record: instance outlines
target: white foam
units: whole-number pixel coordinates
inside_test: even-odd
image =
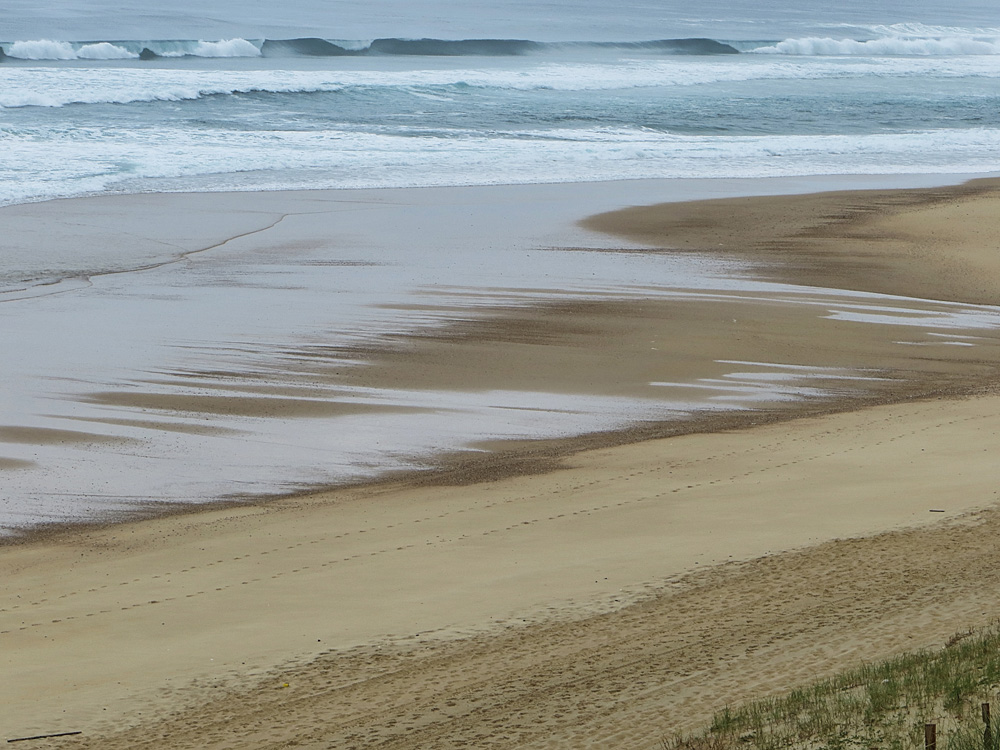
[[[19,59],[39,61],[46,60],[108,60],[137,59],[139,55],[123,47],[106,42],[78,45],[74,45],[68,42],[48,40],[39,40],[35,41],[19,41],[12,44],[6,52],[10,57]]]
[[[103,42],[83,44],[51,40],[15,41],[5,50],[7,55],[16,59],[41,61],[98,60],[115,60],[138,59],[140,48],[148,45],[137,43],[130,43],[126,46]],[[164,57],[175,57],[190,56],[208,58],[225,58],[260,57],[259,46],[241,37],[217,41],[147,43],[153,50]]]
[[[37,40],[35,41],[19,41],[12,44],[6,51],[7,55],[14,58],[29,60],[70,60],[77,59],[77,55],[71,44],[64,42],[45,40]]]
[[[59,106],[75,103],[117,103],[189,100],[210,96],[252,92],[281,93],[336,91],[354,88],[377,92],[418,87],[435,87],[434,96],[451,94],[449,89],[476,88],[528,91],[595,91],[687,86],[732,82],[792,80],[916,78],[922,76],[1000,78],[1000,67],[989,57],[851,60],[850,64],[820,59],[798,60],[770,55],[747,55],[740,59],[715,59],[629,60],[606,64],[558,63],[524,66],[511,62],[511,67],[386,70],[249,70],[233,69],[201,70],[111,67],[102,69],[0,67],[0,107]],[[258,47],[242,39],[206,44],[205,54],[258,57]],[[78,59],[79,53],[66,43],[40,42],[23,53],[37,55],[29,59]],[[115,45],[89,45],[95,55],[135,55]],[[182,48],[168,54],[188,54]]]
[[[82,45],[76,52],[78,59],[101,60],[132,59],[137,59],[139,55],[120,46],[105,42],[100,43]]]
[[[995,169],[994,154],[1000,151],[1000,129],[850,136],[679,136],[635,129],[579,129],[560,133],[521,131],[516,138],[457,132],[409,137],[405,131],[395,134],[342,131],[200,131],[151,125],[141,129],[109,131],[91,127],[62,132],[26,132],[5,135],[6,153],[0,165],[0,204],[101,191],[148,191],[433,186],[437,185],[591,181],[676,177],[740,178],[822,174],[886,174],[983,173]]]
[[[989,38],[1000,39],[1000,27],[991,26],[987,27],[944,25],[935,25],[916,22],[904,22],[891,24],[875,25],[868,27],[873,37],[937,38]]]
[[[894,36],[862,41],[851,39],[841,39],[813,37],[784,40],[774,45],[755,48],[749,51],[756,54],[770,54],[812,56],[864,56],[868,57],[891,56],[955,56],[1000,55],[1000,38],[980,39],[965,37],[927,38],[911,38]]]
[[[199,41],[191,46],[181,47],[179,51],[173,52],[165,52],[164,56],[176,56],[187,55],[210,58],[245,57],[259,57],[261,53],[259,48],[251,42],[241,38],[211,42]]]

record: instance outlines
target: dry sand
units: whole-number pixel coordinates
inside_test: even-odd
[[[463,327],[370,355],[366,376],[378,383],[461,388],[469,382],[614,393],[659,368],[665,356],[648,354],[648,336],[677,330],[674,366],[722,358],[876,368],[889,379],[860,397],[677,425],[648,425],[618,434],[503,449],[447,467],[434,476],[322,492],[248,507],[215,509],[95,529],[66,530],[0,548],[0,732],[5,739],[78,730],[79,736],[30,742],[32,747],[320,748],[653,747],[661,736],[695,727],[727,703],[786,689],[837,669],[916,647],[940,645],[954,632],[995,619],[1000,575],[996,549],[1000,396],[992,391],[999,355],[995,334],[985,332],[977,347],[891,347],[900,331],[859,325],[837,328],[744,298],[745,317],[734,319],[709,302],[682,309],[668,302],[541,308]],[[995,304],[1000,232],[992,220],[1000,206],[994,182],[949,189],[709,202],[631,210],[591,219],[589,224],[668,251],[717,250],[759,261],[764,275],[816,285]],[[460,350],[465,369],[439,363]],[[608,376],[626,361],[627,378]]]

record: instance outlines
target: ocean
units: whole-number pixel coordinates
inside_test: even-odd
[[[259,4],[179,3],[167,12],[109,3],[64,2],[39,10],[36,4],[8,3],[0,23],[0,204],[111,192],[389,187],[668,178],[748,178],[798,175],[970,173],[995,170],[1000,142],[1000,14],[993,3],[764,3],[701,3],[695,16],[687,4],[646,2],[452,3],[284,3],[278,11]]]
[[[432,464],[435,454],[474,448],[482,440],[563,436],[692,413],[828,394],[857,374],[734,361],[724,379],[699,384],[715,400],[651,399],[513,391],[369,389],[317,383],[316,352],[343,352],[337,366],[353,367],[355,352],[488,310],[556,300],[743,294],[797,295],[826,314],[867,322],[927,321],[940,329],[1000,326],[996,311],[955,306],[915,313],[890,300],[848,298],[743,279],[738,263],[608,253],[618,242],[573,228],[586,213],[642,202],[835,187],[934,184],[1000,171],[1000,16],[993,3],[736,3],[576,2],[400,2],[174,3],[165,11],[137,3],[63,1],[45,5],[9,0],[0,19],[0,527],[0,533],[44,524],[107,518],[160,505],[275,494]],[[263,396],[280,414],[267,415],[247,400]],[[193,411],[168,407],[178,399],[209,405]]]

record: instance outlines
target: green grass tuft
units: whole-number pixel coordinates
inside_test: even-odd
[[[794,690],[784,696],[753,701],[737,707],[728,706],[715,714],[708,728],[699,733],[662,740],[662,750],[870,750],[911,750],[924,747],[924,723],[935,723],[938,728],[937,747],[943,750],[984,750],[984,726],[980,705],[1000,697],[1000,626],[995,625],[980,631],[961,633],[952,638],[943,649],[906,654],[875,664],[866,664],[826,680]],[[998,719],[986,750],[1000,750],[1000,702],[993,707]]]

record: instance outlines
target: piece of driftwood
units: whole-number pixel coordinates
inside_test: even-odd
[[[82,734],[82,731],[73,731],[69,732],[65,732],[25,737],[10,739],[7,740],[8,743],[13,743],[15,742],[44,739],[76,735]]]

